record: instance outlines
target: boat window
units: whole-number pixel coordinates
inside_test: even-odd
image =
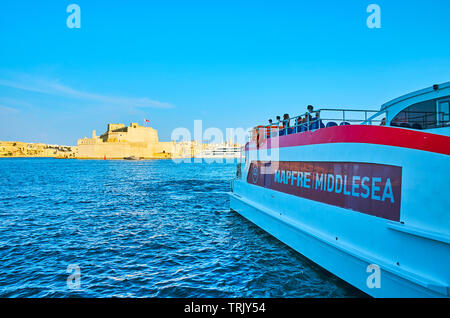
[[[439,122],[443,123],[447,122],[447,124],[450,120],[450,100],[443,100],[438,102],[438,114]]]
[[[433,99],[411,105],[396,115],[391,121],[391,126],[399,126],[408,128],[423,129],[427,129],[441,127],[450,125],[449,110],[450,96],[438,99]]]

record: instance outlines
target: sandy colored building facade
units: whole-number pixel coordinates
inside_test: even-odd
[[[77,145],[78,151],[77,158],[82,159],[121,159],[133,156],[139,158],[151,159],[156,158],[171,158],[174,150],[174,142],[159,142],[158,135],[156,130],[150,127],[141,126],[136,123],[131,123],[128,127],[123,124],[108,124],[106,132],[98,137],[94,129],[91,139],[86,137],[78,140]]]
[[[41,143],[33,143],[10,141],[0,141],[0,157],[45,157],[68,158],[75,158],[77,150],[76,147],[53,145],[49,145]]]

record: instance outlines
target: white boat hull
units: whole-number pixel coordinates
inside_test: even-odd
[[[401,202],[398,219],[375,215],[328,203],[283,192],[249,182],[250,162],[273,161],[273,154],[264,149],[250,149],[242,179],[233,180],[230,202],[231,208],[275,237],[316,263],[369,295],[376,297],[450,297],[450,196],[441,192],[448,192],[448,177],[450,173],[450,160],[448,155],[415,149],[365,143],[324,143],[278,148],[278,157],[287,162],[311,162],[321,164],[325,162],[348,162],[359,164],[393,165],[401,168]],[[373,283],[374,266],[380,269],[378,285]]]

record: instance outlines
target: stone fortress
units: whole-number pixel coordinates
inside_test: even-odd
[[[133,156],[137,158],[153,159],[154,158],[170,158],[173,152],[174,142],[159,142],[158,135],[156,130],[150,127],[141,126],[136,123],[132,123],[127,127],[123,124],[108,124],[107,131],[100,136],[96,136],[96,131],[94,130],[91,138],[78,139],[77,144],[78,151],[77,158],[82,159],[121,159]]]
[[[100,136],[95,135],[97,131],[93,130],[91,139],[86,137],[78,140],[76,158],[81,159],[123,159],[129,157],[133,157],[141,159],[198,158],[202,158],[214,156],[229,156],[237,158],[240,154],[240,145],[235,144],[230,141],[218,144],[205,144],[194,140],[175,142],[177,141],[163,142],[159,141],[157,131],[151,127],[141,126],[136,123],[131,123],[129,127],[122,124],[108,124],[107,131]]]

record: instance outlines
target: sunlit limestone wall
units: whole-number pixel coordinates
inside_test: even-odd
[[[159,142],[157,131],[150,127],[139,126],[137,123],[132,123],[127,128],[122,124],[109,124],[107,132],[100,136],[96,136],[95,130],[90,138],[78,139],[78,158],[83,159],[97,159],[102,158],[113,159],[121,159],[132,156],[146,158],[153,158],[170,157],[173,149],[173,143],[169,142]]]

